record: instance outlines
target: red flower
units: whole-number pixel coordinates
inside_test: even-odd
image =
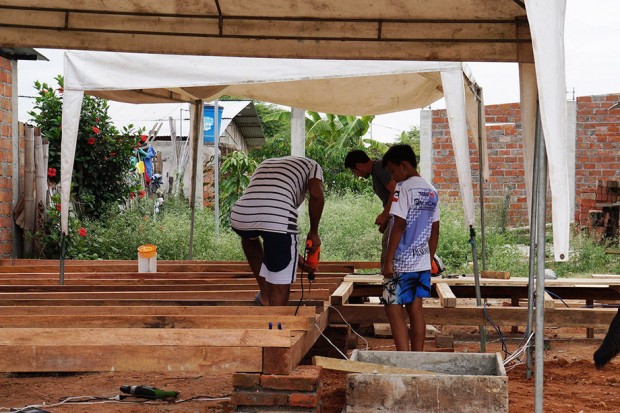
[[[94,137],[90,137],[89,139],[88,137],[87,143],[90,145],[94,145],[96,142],[96,138]]]
[[[146,142],[146,141],[148,137],[147,135],[141,135],[141,142]]]
[[[62,87],[58,88],[57,90],[61,95],[64,91],[64,88]]]
[[[85,228],[81,227],[80,228],[78,231],[78,233],[81,237],[85,237],[87,234],[87,230]]]
[[[57,170],[54,168],[48,168],[48,174],[47,172],[48,177],[55,177],[57,174]]]
[[[139,192],[139,196],[140,198],[144,198],[145,194],[145,191],[144,190],[140,190]]]
[[[100,133],[100,129],[98,127],[94,126],[93,125],[92,130],[95,134],[99,134]]]
[[[113,151],[112,150],[109,154],[110,157],[114,157],[116,156],[116,152]]]
[[[129,196],[131,201],[133,198],[134,200],[135,194],[134,192],[130,192]]]
[[[61,210],[61,205],[62,204],[58,203],[56,205],[56,210],[60,212]]]

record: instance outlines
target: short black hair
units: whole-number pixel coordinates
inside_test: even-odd
[[[382,159],[382,164],[383,168],[386,168],[388,162],[392,162],[394,164],[399,164],[403,162],[409,162],[413,168],[417,168],[417,161],[415,153],[412,147],[406,144],[398,144],[390,147],[384,155]]]
[[[355,168],[356,164],[361,163],[365,163],[371,160],[369,157],[363,150],[352,150],[346,155],[344,164],[346,168],[351,169]]]

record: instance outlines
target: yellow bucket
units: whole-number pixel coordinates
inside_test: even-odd
[[[157,254],[157,247],[154,245],[150,244],[146,244],[139,247],[138,248],[138,256],[141,258],[151,258],[156,256]]]

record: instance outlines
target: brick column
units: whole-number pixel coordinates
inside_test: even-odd
[[[4,57],[0,57],[0,258],[6,258],[10,256],[13,250],[13,220],[12,216],[13,204],[13,135],[14,131],[13,122],[13,89],[12,62]]]
[[[322,368],[317,366],[299,366],[288,375],[268,375],[257,373],[236,373],[233,377],[233,386],[232,401],[236,406],[236,412],[269,412],[278,411],[290,413],[299,412],[318,413],[322,412],[321,397],[321,378]]]

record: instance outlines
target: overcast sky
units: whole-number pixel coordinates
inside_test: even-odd
[[[567,98],[572,98],[574,89],[575,96],[614,93],[620,92],[620,0],[568,0],[565,28]],[[469,63],[476,81],[484,88],[485,103],[490,104],[515,102],[519,101],[518,69],[516,63]],[[19,61],[18,84],[20,96],[32,96],[35,92],[33,85],[35,80],[54,84],[53,78],[62,72],[62,51],[49,49],[37,49],[48,58],[49,62]],[[394,139],[401,131],[406,130],[412,125],[419,125],[419,110],[401,112],[376,116],[372,130],[374,138],[386,141]],[[27,113],[32,107],[32,99],[19,97],[19,121],[26,121],[30,118]],[[443,108],[443,101],[432,104],[432,109]]]

